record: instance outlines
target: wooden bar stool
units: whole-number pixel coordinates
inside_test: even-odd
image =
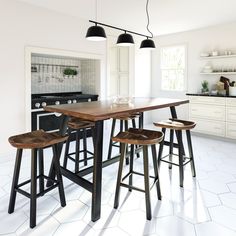
[[[160,183],[158,171],[156,149],[156,144],[161,142],[163,138],[163,132],[141,129],[136,129],[130,128],[129,130],[124,132],[120,132],[117,136],[112,138],[114,142],[115,141],[121,143],[121,156],[119,164],[118,174],[115,195],[114,208],[117,209],[119,205],[120,186],[125,187],[129,189],[129,191],[135,190],[140,191],[145,193],[146,205],[146,217],[149,221],[152,218],[150,196],[150,190],[155,184],[156,186],[158,199],[161,200],[161,196]],[[134,151],[134,145],[141,145],[143,148],[143,155],[144,173],[135,172],[133,167]],[[126,154],[126,149],[129,143],[131,146],[131,150],[129,172],[122,179],[122,173],[123,165]],[[133,186],[133,174],[144,176],[144,180],[145,186],[144,190],[137,187]],[[149,176],[148,151],[148,145],[151,146],[153,161],[154,172],[155,176]],[[150,177],[155,179],[150,189],[149,181]],[[122,182],[129,176],[129,184]]]
[[[162,128],[162,131],[164,135],[163,141],[160,144],[160,146],[158,156],[158,161],[159,165],[161,161],[168,163],[169,163],[169,168],[171,169],[173,164],[174,165],[179,166],[180,187],[183,187],[184,175],[184,166],[189,163],[191,164],[192,176],[195,177],[196,175],[193,152],[190,130],[194,128],[197,124],[195,122],[177,119],[170,119],[166,121],[161,121],[153,124],[156,126]],[[185,156],[183,148],[182,133],[182,131],[186,131],[187,142],[188,146],[189,153],[189,157]],[[164,144],[169,146],[169,154],[162,156]],[[170,129],[170,140],[169,142],[165,141],[165,137],[166,129]],[[178,158],[178,163],[175,162],[171,159],[175,156],[179,157]],[[174,154],[173,152],[173,148],[178,148],[178,154]],[[177,145],[174,141],[174,133],[175,132],[177,141]],[[167,157],[169,157],[169,161],[166,160]]]
[[[106,159],[111,159],[112,152],[112,148],[115,147],[119,148],[119,149],[121,153],[121,147],[119,143],[118,145],[118,142],[112,140],[112,139],[114,136],[115,132],[116,120],[119,120],[120,122],[120,132],[125,131],[127,131],[129,128],[129,121],[133,122],[132,123],[132,128],[136,128],[136,123],[135,119],[140,117],[141,114],[138,112],[134,113],[133,113],[126,116],[118,116],[112,120],[112,125],[110,137],[110,140],[108,152],[108,158]],[[139,157],[139,153],[136,153],[137,157]],[[126,163],[128,164],[128,159],[126,159]],[[136,148],[138,148],[138,145],[136,145]],[[128,150],[127,151],[128,153]]]
[[[54,188],[58,187],[61,205],[63,208],[66,204],[65,197],[62,179],[60,168],[58,152],[57,144],[63,142],[67,139],[67,136],[61,136],[57,133],[47,133],[42,130],[39,130],[31,132],[22,134],[10,137],[9,141],[12,146],[17,148],[17,151],[15,164],[12,184],[9,204],[8,213],[13,213],[14,211],[16,196],[17,191],[30,199],[30,227],[32,228],[36,226],[36,199]],[[31,149],[31,179],[18,184],[23,149]],[[57,180],[54,180],[44,175],[43,153],[43,149],[48,147],[52,147],[53,151],[53,158],[52,160],[57,178]],[[54,184],[48,188],[44,190],[44,179],[51,180]],[[19,188],[29,183],[30,183],[30,193],[29,193]],[[37,177],[37,156],[39,163],[39,174]],[[37,179],[39,179],[39,191],[37,194]],[[39,151],[39,156],[37,155],[37,151]]]
[[[69,159],[75,162],[75,172],[76,174],[79,170],[79,164],[80,162],[84,162],[84,166],[86,166],[88,161],[88,160],[93,159],[94,153],[90,152],[87,148],[87,129],[91,129],[93,142],[94,144],[94,132],[95,122],[80,119],[72,117],[68,122],[68,132],[69,138],[67,139],[64,158],[63,167],[66,168],[67,166],[68,159]],[[76,137],[76,141],[75,152],[73,152],[69,153],[69,149],[72,136],[72,132],[73,133],[75,132]],[[83,148],[84,149],[80,150],[80,138],[82,135],[83,143]],[[83,159],[80,159],[80,153],[83,153]],[[88,157],[88,155],[89,154],[92,156]],[[72,155],[76,155],[73,158]]]

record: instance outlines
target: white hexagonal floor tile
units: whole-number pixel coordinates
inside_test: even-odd
[[[22,236],[30,236],[53,235],[53,234],[59,226],[60,224],[50,215],[43,215],[36,218],[36,227],[32,229],[29,226],[29,218],[16,232],[16,234]]]
[[[26,197],[18,193],[16,198],[15,207],[15,212],[19,210],[22,211],[23,206],[24,206],[29,203],[29,199]],[[9,194],[4,195],[0,200],[0,212],[7,212],[9,203],[9,198],[10,198]]]
[[[67,201],[66,206],[62,208],[57,209],[52,213],[53,217],[61,223],[65,223],[70,222],[81,220],[84,216],[88,210],[89,208],[88,206],[78,200],[75,200],[71,201]]]
[[[0,187],[0,198],[4,197],[7,193]]]
[[[140,192],[135,191],[129,192],[128,189],[124,188],[122,188],[120,194],[120,198],[118,210],[121,212],[125,212],[139,209],[140,208],[142,199],[144,194]],[[112,208],[114,205],[115,194],[113,194],[110,199],[109,204]]]
[[[26,220],[27,222],[28,217],[22,212],[14,212],[11,214],[6,213],[8,212],[0,212],[0,236],[1,234],[5,235],[10,233],[14,233]]]
[[[201,192],[199,194],[201,195],[203,203],[205,207],[211,207],[221,205],[221,202],[217,194],[212,193],[204,190],[197,190]],[[196,194],[195,192],[194,194]]]
[[[213,172],[208,172],[208,174],[209,178],[218,182],[226,183],[230,183],[231,182],[236,181],[236,180],[233,176],[232,174],[227,173],[223,171],[211,171]]]
[[[0,187],[2,187],[8,183],[11,183],[12,179],[11,177],[7,175],[4,175],[0,177],[1,179],[0,183]]]
[[[155,193],[154,195],[152,192],[151,196],[151,200],[152,216],[155,217],[160,217],[173,215],[174,210],[173,207],[173,203],[167,199],[166,199],[162,197],[162,200],[158,200],[156,192]],[[146,212],[146,209],[145,198],[144,198],[141,203],[141,205],[140,207],[142,211]]]
[[[99,229],[114,227],[118,225],[118,221],[120,216],[120,212],[107,205],[103,205],[101,209],[101,217],[98,221],[94,222],[91,221],[91,210],[87,211],[87,212],[83,220],[92,227],[96,230],[101,230]]]
[[[38,198],[37,201],[37,216],[42,215],[47,215],[51,214],[56,207],[60,205],[58,201],[54,198],[48,195],[47,196],[43,196]],[[30,214],[30,202],[24,206],[23,209],[25,213],[29,216]]]
[[[236,210],[231,209],[224,206],[216,206],[218,207],[209,208],[209,212],[211,217],[213,221],[220,224],[220,225],[224,226],[233,230],[236,230],[236,226],[235,222],[236,216]]]
[[[125,212],[121,213],[120,219],[119,222],[119,227],[123,230],[129,234],[133,236],[137,236],[153,234],[156,232],[155,225],[156,221],[155,223],[154,217],[151,221],[147,220],[146,219],[146,213],[139,211],[136,210],[136,211]]]
[[[219,182],[216,181],[212,179],[208,179],[204,180],[199,180],[199,184],[200,188],[208,191],[214,193],[218,194],[225,193],[229,192],[229,189],[226,184]]]
[[[156,219],[156,233],[162,236],[175,236],[179,235],[184,236],[195,236],[195,233],[194,226],[190,223],[175,216],[169,216],[165,217]]]
[[[118,227],[113,227],[115,228],[109,228],[101,230],[97,230],[95,231],[94,236],[128,236],[130,235]]]
[[[236,210],[236,194],[234,193],[228,193],[224,194],[220,194],[219,196],[223,204],[224,205],[228,207],[233,208]]]
[[[224,235],[231,236],[236,236],[236,232],[233,231],[227,228],[213,222],[204,222],[206,223],[196,224],[195,227],[197,236],[205,236],[209,235],[220,236]]]
[[[236,193],[236,182],[232,183],[228,183],[227,185],[229,188],[231,192]]]
[[[84,235],[89,236],[93,236],[95,235],[95,231],[91,227],[81,220],[80,221],[76,221],[74,222],[61,224],[57,229],[55,233],[52,235],[57,236],[63,236],[67,235],[72,236]]]

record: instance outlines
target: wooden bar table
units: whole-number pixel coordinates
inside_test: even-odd
[[[76,174],[62,167],[61,168],[62,174],[77,184],[83,187],[92,193],[92,205],[91,220],[95,221],[100,218],[101,210],[101,199],[102,177],[102,168],[113,163],[119,159],[113,158],[109,160],[103,161],[103,126],[104,120],[116,117],[117,116],[125,116],[133,112],[143,112],[157,109],[170,108],[172,118],[177,118],[176,110],[175,107],[179,105],[188,103],[190,100],[165,98],[135,98],[132,103],[126,104],[113,104],[112,101],[98,101],[81,103],[49,106],[44,107],[44,110],[51,112],[61,113],[63,117],[62,123],[60,129],[60,134],[65,135],[67,128],[67,124],[68,118],[72,116],[75,117],[88,120],[95,122],[95,133],[94,156],[94,161],[93,166],[86,169]],[[93,183],[86,180],[83,176],[92,172],[93,174]],[[55,178],[53,167],[50,168],[50,176]],[[60,148],[60,154],[62,149],[62,144]],[[51,185],[49,181],[47,185]]]

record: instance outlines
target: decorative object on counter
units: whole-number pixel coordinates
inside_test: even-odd
[[[207,52],[202,52],[200,55],[200,57],[209,57],[211,55]]]
[[[122,46],[129,46],[134,44],[132,34],[138,35],[146,38],[141,42],[140,49],[155,49],[155,44],[153,40],[152,41],[153,35],[149,28],[149,19],[148,6],[149,0],[147,0],[146,3],[146,7],[147,23],[146,28],[150,35],[146,35],[142,34],[132,31],[117,27],[99,22],[97,20],[97,9],[96,12],[96,21],[90,20],[88,21],[95,24],[95,26],[92,26],[88,28],[86,36],[86,39],[94,41],[99,41],[106,40],[106,35],[104,30],[101,26],[109,27],[110,28],[122,31],[124,31],[124,33],[118,36],[117,45]],[[97,8],[97,0],[96,2],[96,10]],[[127,34],[127,33],[131,33],[131,34]],[[100,26],[97,25],[102,25]]]
[[[204,93],[209,93],[208,82],[209,81],[204,80],[203,82],[202,80],[201,86],[202,84],[201,92]]]
[[[230,84],[229,89],[229,95],[232,96],[236,96],[236,82],[234,81],[233,80]]]
[[[219,52],[218,54],[218,51],[212,51],[211,55],[214,56],[218,56]]]
[[[220,77],[220,82],[223,82],[224,84],[224,89],[226,90],[226,94],[228,97],[229,93],[229,87],[230,79],[227,78],[223,76]]]

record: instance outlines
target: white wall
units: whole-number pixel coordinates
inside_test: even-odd
[[[24,55],[26,46],[35,46],[39,47],[50,48],[95,54],[99,54],[105,57],[106,51],[106,42],[90,42],[85,39],[86,30],[90,26],[89,22],[70,17],[50,11],[45,9],[32,6],[12,0],[0,0],[0,29],[1,33],[0,46],[0,97],[1,116],[0,129],[0,153],[7,153],[13,151],[7,141],[8,137],[14,134],[20,133],[25,131],[25,103],[25,89],[26,83],[25,78]]]
[[[186,98],[185,93],[187,92],[195,93],[199,91],[201,87],[201,81],[206,80],[209,82],[210,87],[220,79],[220,75],[200,75],[201,68],[209,61],[200,59],[200,52],[209,52],[216,50],[223,52],[226,50],[234,50],[236,54],[236,21],[235,23],[231,23],[197,30],[163,36],[156,37],[155,42],[157,48],[152,55],[152,97],[163,97]],[[187,44],[187,87],[186,91],[177,93],[175,92],[169,92],[161,91],[161,82],[160,59],[160,47],[174,45],[177,44]],[[169,118],[170,114],[168,110],[164,109],[151,113],[153,114],[152,119],[156,120]],[[211,62],[214,64],[233,65],[236,69],[236,57],[231,59],[218,59]],[[184,105],[176,108],[180,118],[187,118],[188,105]],[[236,75],[226,75],[229,79],[236,80]]]

